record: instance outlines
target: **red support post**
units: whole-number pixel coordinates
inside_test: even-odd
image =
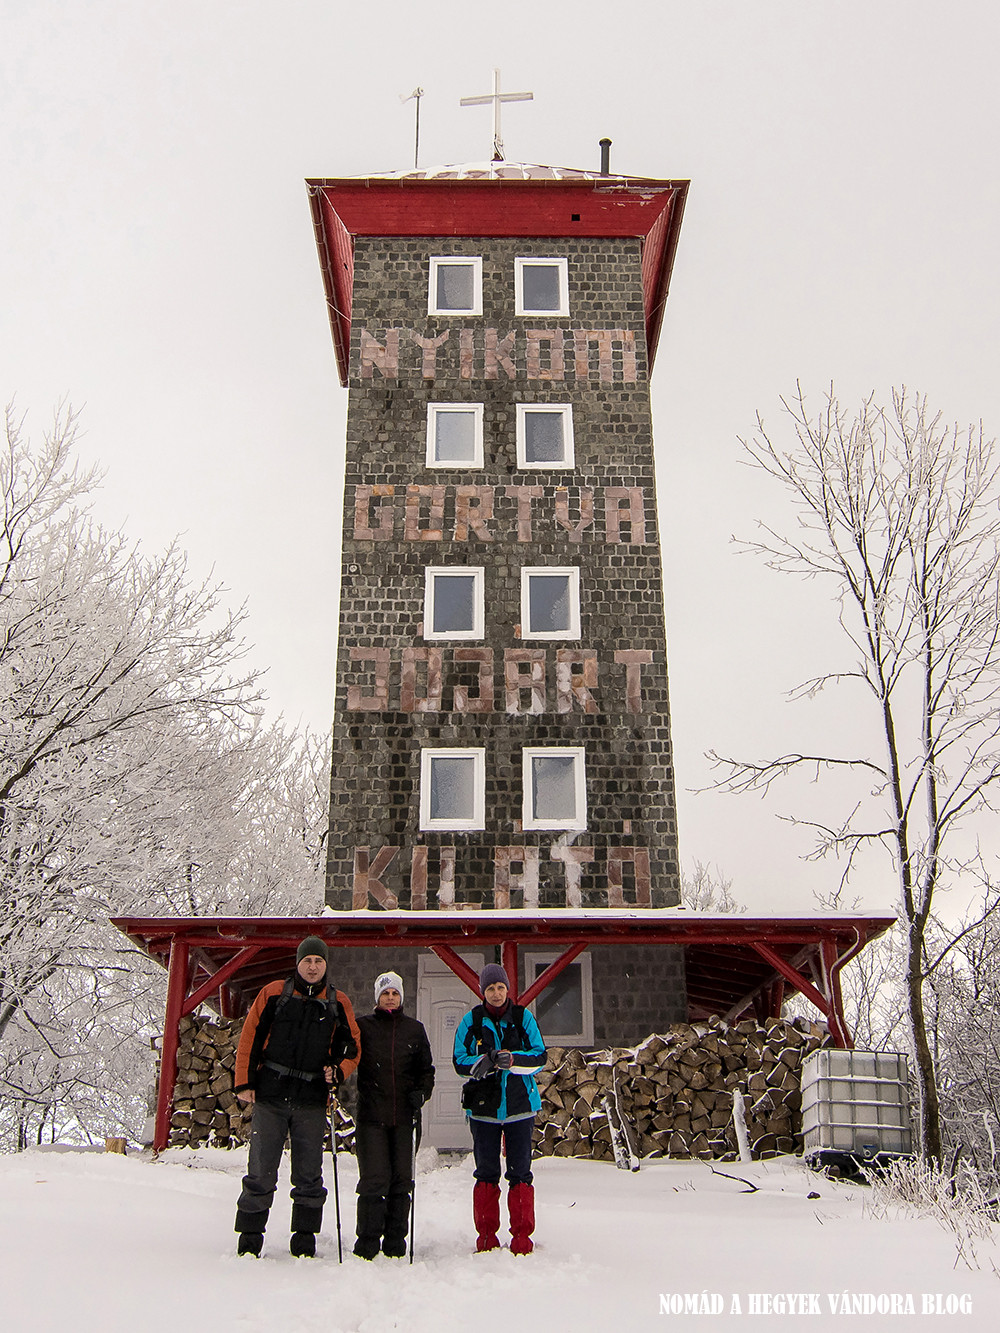
[[[784,958],[768,945],[759,940],[752,940],[751,947],[772,966],[779,975],[789,981],[827,1017],[828,1023],[831,1019],[832,1007],[830,996],[822,993]],[[755,1008],[764,1007],[762,998],[758,992],[754,997]],[[834,953],[837,947],[833,942]]]
[[[502,964],[508,976],[509,982],[509,994],[513,1003],[521,1003],[518,997],[519,980],[518,965],[518,947],[515,941],[506,941],[501,945]]]
[[[182,1014],[191,1014],[194,1010],[260,952],[259,946],[252,945],[244,948],[216,971],[183,1002]]]
[[[537,977],[535,981],[528,985],[525,991],[518,1001],[523,1006],[527,1006],[581,953],[587,948],[587,941],[582,941],[569,948]]]
[[[452,971],[461,980],[479,997],[479,976],[450,946],[444,945],[432,946],[432,950]]]
[[[188,984],[189,948],[186,942],[176,936],[171,942],[164,1031],[161,1048],[157,1106],[153,1147],[156,1152],[164,1151],[168,1143],[173,1094],[177,1071],[176,1060],[179,1038],[179,1025]]]

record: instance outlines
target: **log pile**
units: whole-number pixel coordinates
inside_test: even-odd
[[[804,1019],[745,1021],[730,1025],[715,1017],[702,1025],[674,1024],[667,1034],[650,1036],[638,1046],[585,1053],[576,1049],[550,1048],[545,1069],[537,1077],[543,1105],[534,1129],[537,1154],[611,1160],[614,1156],[613,1138],[626,1139],[625,1150],[630,1157],[658,1156],[733,1159],[738,1153],[733,1117],[733,1093],[736,1088],[743,1094],[749,1143],[755,1159],[802,1150],[800,1066],[806,1055],[828,1041],[827,1028]]]
[[[176,1077],[171,1122],[170,1146],[189,1146],[195,1148],[205,1146],[232,1147],[246,1142],[249,1138],[250,1108],[240,1102],[233,1090],[236,1053],[242,1021],[192,1015],[180,1019]]]
[[[230,1148],[247,1143],[250,1131],[251,1108],[239,1100],[233,1090],[236,1055],[243,1019],[225,1020],[214,1015],[182,1017],[179,1027],[179,1043],[169,1146],[197,1148],[207,1146]],[[337,1112],[337,1132],[338,1150],[354,1151],[354,1121],[338,1105]]]

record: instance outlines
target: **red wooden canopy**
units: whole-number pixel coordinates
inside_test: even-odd
[[[569,963],[588,947],[635,945],[675,945],[685,950],[689,1019],[694,1022],[717,1014],[731,1021],[751,1010],[759,1017],[780,1016],[782,1003],[789,994],[801,993],[823,1013],[836,1046],[848,1047],[853,1043],[844,1018],[838,973],[866,944],[895,924],[893,915],[765,917],[698,913],[679,908],[576,911],[563,909],[534,914],[523,911],[351,912],[304,918],[115,918],[112,923],[169,972],[154,1146],[159,1152],[168,1142],[180,1019],[206,1002],[227,1017],[244,1012],[261,986],[292,971],[298,944],[307,934],[317,935],[334,947],[416,948],[433,950],[478,995],[478,978],[454,950],[468,944],[500,946],[506,972],[517,987],[519,944],[544,945],[562,952],[556,961],[516,1000],[528,1005]]]
[[[689,182],[606,175],[499,162],[490,170],[454,168],[385,176],[307,180],[307,184],[341,384],[348,383],[355,236],[582,237],[636,237],[642,241],[642,267],[648,364],[653,366]]]

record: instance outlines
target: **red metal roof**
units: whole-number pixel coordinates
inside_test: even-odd
[[[654,361],[689,182],[576,173],[504,163],[504,174],[441,167],[434,173],[307,180],[307,184],[341,383],[348,383],[354,236],[580,237],[638,237],[643,243],[642,266],[648,359],[651,370]]]
[[[207,979],[249,947],[257,951],[226,979],[237,1010],[245,1008],[262,985],[293,970],[297,944],[308,934],[318,935],[334,947],[422,948],[514,944],[563,949],[583,940],[590,947],[632,945],[676,945],[685,948],[689,1017],[696,1020],[725,1012],[752,992],[775,981],[779,974],[754,945],[762,945],[799,970],[805,958],[826,942],[835,946],[838,956],[852,955],[895,923],[893,915],[809,915],[794,917],[753,917],[731,914],[704,914],[675,909],[575,911],[566,909],[535,914],[519,911],[351,912],[305,918],[115,918],[112,923],[165,967],[174,938],[185,941]],[[797,988],[786,979],[786,995]]]
[[[561,956],[522,994],[525,1004],[586,947],[643,943],[681,946],[685,951],[689,1020],[719,1015],[734,1017],[752,1008],[759,1017],[779,1017],[785,995],[802,990],[826,1016],[832,1040],[839,1046],[850,1046],[838,978],[840,970],[870,940],[892,925],[895,918],[856,915],[758,918],[685,912],[681,910],[607,909],[599,911],[354,912],[304,918],[116,918],[113,923],[147,953],[169,969],[154,1143],[158,1152],[167,1146],[176,1070],[180,1019],[207,1002],[228,1017],[245,1010],[262,985],[292,971],[298,943],[308,934],[320,935],[335,947],[431,948],[478,994],[477,977],[452,947],[470,942],[500,945],[508,976],[519,977],[518,945],[532,943],[561,950]]]

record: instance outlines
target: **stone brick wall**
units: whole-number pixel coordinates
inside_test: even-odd
[[[673,1023],[687,1020],[687,1007],[683,949],[675,946],[627,946],[591,949],[594,1017],[594,1047],[632,1045],[642,1041],[649,1033],[666,1031]]]
[[[667,906],[679,900],[676,819],[639,243],[631,240],[433,238],[356,240],[344,512],[345,516],[327,895],[332,908]],[[419,831],[420,749],[425,746],[486,748],[485,829],[479,833]],[[588,817],[583,833],[522,831],[522,747],[533,745],[585,746]],[[485,567],[486,633],[474,643],[427,642],[423,637],[424,571],[429,564]],[[580,568],[580,640],[525,643],[520,637],[520,568],[545,565]],[[516,404],[572,403],[575,467],[518,470],[515,448]],[[483,403],[484,466],[426,467],[427,403]],[[427,316],[428,258],[448,254],[483,256],[483,316]],[[520,255],[569,257],[570,315],[564,318],[515,316],[514,257]]]
[[[687,1017],[683,949],[672,946],[628,946],[590,949],[594,1011],[594,1048],[612,1045],[629,1045],[643,1040],[649,1033],[663,1031]],[[404,983],[404,1008],[412,1015],[417,1016],[418,951],[410,949],[362,948],[341,949],[331,948],[330,974],[336,987],[347,994],[357,1014],[368,1014],[374,1007],[373,982],[380,972],[387,970],[397,971]],[[523,991],[527,982],[522,958],[518,990]],[[450,1058],[450,1052],[434,1052],[437,1060]],[[470,989],[468,999],[470,1009],[476,1001]],[[487,961],[493,960],[493,949],[487,949]]]

